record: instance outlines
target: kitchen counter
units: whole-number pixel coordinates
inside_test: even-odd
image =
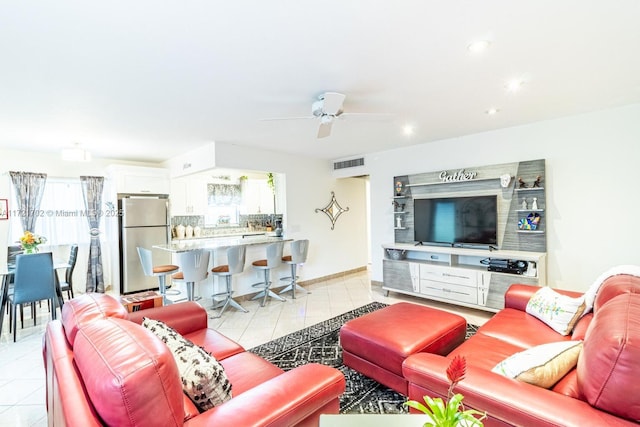
[[[265,258],[265,245],[276,242],[289,242],[294,240],[290,238],[278,237],[272,235],[256,235],[243,237],[239,236],[233,237],[203,238],[175,240],[168,244],[154,245],[153,248],[170,252],[172,256],[172,263],[179,265],[179,254],[193,250],[202,249],[211,251],[210,267],[227,264],[226,247],[246,245],[246,263],[243,273],[234,274],[234,295],[238,296],[257,293],[253,285],[262,279],[262,272],[256,272],[254,268],[250,268],[253,261]],[[202,297],[220,293],[226,286],[225,280],[215,276],[214,280],[210,279],[204,280],[196,287],[197,291]],[[280,281],[280,277],[290,275],[289,266],[284,263],[272,272],[275,288],[285,286],[288,282]]]
[[[291,241],[292,239],[281,237],[262,235],[258,234],[244,237],[229,237],[207,238],[200,238],[175,240],[168,244],[154,245],[153,248],[169,251],[173,253],[178,253],[198,249],[205,249],[212,250],[226,248],[232,246],[269,244],[270,243],[284,241]]]
[[[172,243],[182,242],[194,240],[216,239],[227,238],[241,237],[264,236],[275,236],[275,233],[272,231],[246,231],[242,232],[237,232],[225,234],[221,234],[205,235],[180,238],[174,237],[172,239]]]

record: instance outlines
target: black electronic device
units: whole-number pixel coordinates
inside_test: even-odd
[[[488,267],[488,271],[496,272],[500,272],[514,274],[522,274],[527,271],[528,265],[528,261],[505,259],[498,259],[490,258],[487,263]]]
[[[420,199],[414,199],[414,240],[419,243],[432,244],[465,245],[497,245],[497,195],[489,196],[451,197],[440,197]]]

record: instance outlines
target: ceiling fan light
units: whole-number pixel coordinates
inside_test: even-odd
[[[87,162],[91,161],[91,153],[83,149],[77,147],[75,148],[69,148],[61,150],[61,157],[63,161],[78,162]]]

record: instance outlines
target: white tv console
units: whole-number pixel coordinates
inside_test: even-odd
[[[509,251],[433,246],[416,246],[411,244],[394,243],[382,245],[385,252],[383,261],[384,289],[387,293],[391,291],[494,312],[504,309],[504,295],[509,286],[514,283],[546,285],[546,253],[537,252]],[[522,275],[499,272],[491,272],[481,261],[489,258],[506,259],[526,261],[529,267]]]

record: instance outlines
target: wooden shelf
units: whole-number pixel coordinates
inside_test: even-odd
[[[518,233],[531,234],[543,234],[546,232],[543,230],[517,230]]]
[[[529,191],[533,191],[544,190],[544,187],[529,187],[525,188],[515,188],[514,191],[519,192]]]
[[[457,180],[455,181],[441,182],[423,183],[405,184],[405,188],[406,187],[429,186],[434,185],[453,184],[456,183],[470,183],[483,181],[500,180],[500,178],[479,178],[481,179]]]
[[[516,212],[544,212],[544,209],[517,209]]]

